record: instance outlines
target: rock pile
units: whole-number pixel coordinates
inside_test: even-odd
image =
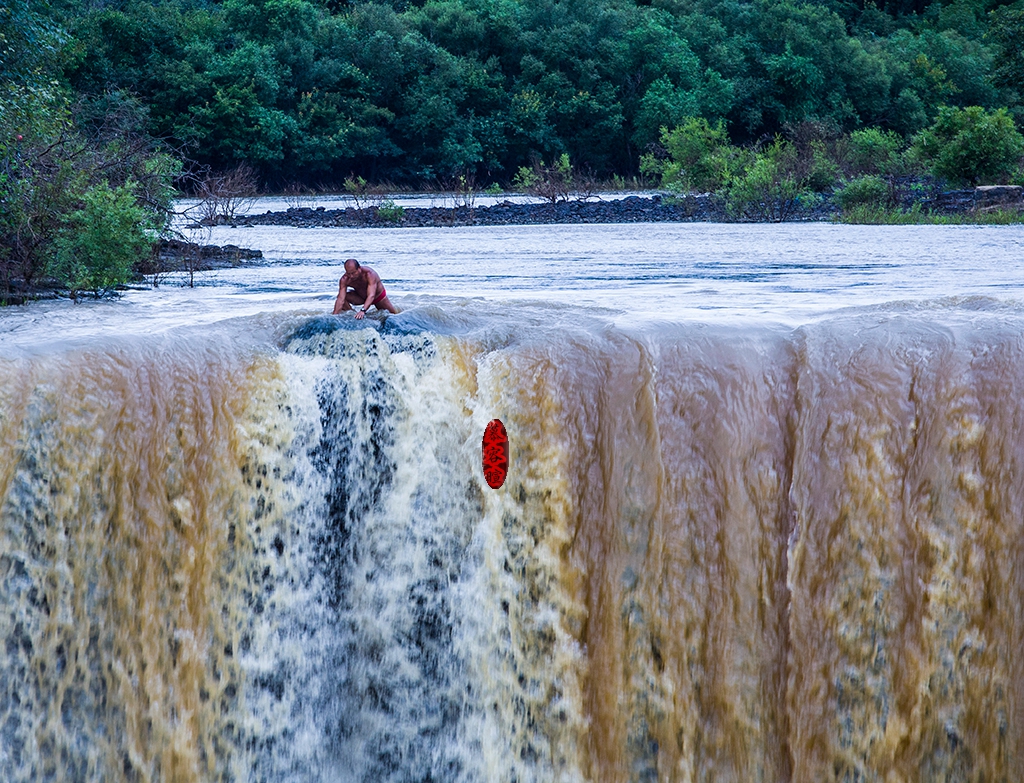
[[[1024,187],[1017,185],[995,185],[993,186],[980,186],[974,189],[974,206],[979,209],[1018,208],[1024,207]]]
[[[156,251],[154,262],[155,270],[146,269],[144,273],[175,271],[186,271],[191,267],[193,271],[200,271],[241,266],[245,263],[264,258],[262,251],[243,248],[230,244],[222,246],[212,245],[203,245],[173,239],[161,241]]]
[[[269,212],[237,218],[232,226],[265,225],[299,227],[376,227],[500,226],[506,225],[686,222],[728,222],[737,219],[728,214],[722,199],[711,193],[674,198],[660,195],[634,196],[613,200],[523,204],[504,201],[494,205],[477,207],[470,206],[391,209],[383,210],[377,207],[336,209],[293,207],[284,212]],[[898,190],[904,192],[899,204],[905,209],[919,203],[923,211],[939,214],[967,213],[983,209],[1024,208],[1021,186],[986,186],[964,190],[942,190],[933,183],[911,187],[911,183],[897,182]],[[798,221],[818,221],[835,219],[838,209],[830,194],[819,194],[811,204],[797,206],[788,219]]]
[[[630,196],[619,200],[521,204],[505,201],[491,206],[443,208],[405,208],[398,216],[391,210],[383,214],[376,208],[327,210],[323,208],[292,208],[284,212],[272,212],[240,218],[237,225],[277,225],[301,227],[386,227],[485,226],[551,224],[574,224],[722,221],[728,219],[721,200],[709,194],[674,199],[655,195],[651,197]]]

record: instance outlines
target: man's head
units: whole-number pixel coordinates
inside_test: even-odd
[[[360,265],[358,261],[353,258],[349,258],[344,263],[344,267],[347,274],[351,275],[356,273],[360,270]]]

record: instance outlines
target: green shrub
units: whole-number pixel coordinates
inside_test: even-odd
[[[369,196],[371,188],[363,177],[353,176],[347,177],[344,183],[344,188],[347,194],[352,198],[357,210],[363,209]]]
[[[394,201],[390,199],[385,199],[378,208],[378,217],[386,222],[397,223],[401,221],[404,215],[404,207],[396,205]]]
[[[863,205],[885,206],[889,199],[889,185],[882,177],[875,175],[867,175],[850,180],[840,190],[835,193],[835,200],[844,211]]]
[[[536,185],[540,178],[532,167],[522,166],[518,170],[513,180],[512,185],[515,190],[519,192],[528,192]]]
[[[109,292],[130,278],[133,266],[151,252],[155,234],[151,214],[137,203],[134,182],[113,189],[104,181],[87,189],[82,195],[82,206],[68,215],[57,238],[55,258],[51,265],[50,274],[62,285],[66,286],[75,298],[81,291],[89,291],[97,295]]]
[[[661,186],[679,192],[704,191],[715,191],[727,184],[736,166],[738,151],[730,145],[724,124],[721,120],[713,126],[703,117],[690,117],[681,125],[670,131],[664,129],[661,141],[668,155],[668,161],[660,161],[650,155],[645,156],[641,163],[641,170],[644,174],[661,176]]]
[[[983,182],[992,184],[1008,180],[1016,170],[1024,150],[1024,140],[1005,108],[990,113],[978,105],[965,108],[942,107],[933,126],[921,132],[914,140],[914,155],[930,165],[933,174],[956,184],[975,185]]]
[[[814,197],[807,187],[806,181],[796,175],[797,154],[794,145],[777,137],[774,142],[762,152],[756,153],[748,166],[730,182],[726,195],[727,210],[736,217],[745,217],[772,222],[782,222],[802,203],[809,203]]]
[[[903,141],[899,134],[892,131],[883,131],[876,127],[852,132],[848,137],[849,151],[849,163],[856,172],[866,174],[895,174],[902,168],[901,152]]]
[[[818,192],[824,191],[833,187],[839,178],[841,173],[839,165],[830,155],[824,143],[820,141],[813,141],[811,145],[812,158],[807,176],[807,186],[812,190]]]

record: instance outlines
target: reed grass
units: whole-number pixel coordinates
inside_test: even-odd
[[[990,210],[979,210],[955,214],[937,214],[923,209],[919,203],[908,209],[862,204],[844,210],[837,215],[836,221],[848,224],[879,225],[1007,225],[1024,223],[1024,209],[1002,208]]]

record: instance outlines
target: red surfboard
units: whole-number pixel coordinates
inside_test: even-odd
[[[509,443],[505,427],[499,419],[494,419],[486,426],[482,441],[482,462],[484,477],[489,487],[496,489],[502,486],[506,478],[509,465]]]

